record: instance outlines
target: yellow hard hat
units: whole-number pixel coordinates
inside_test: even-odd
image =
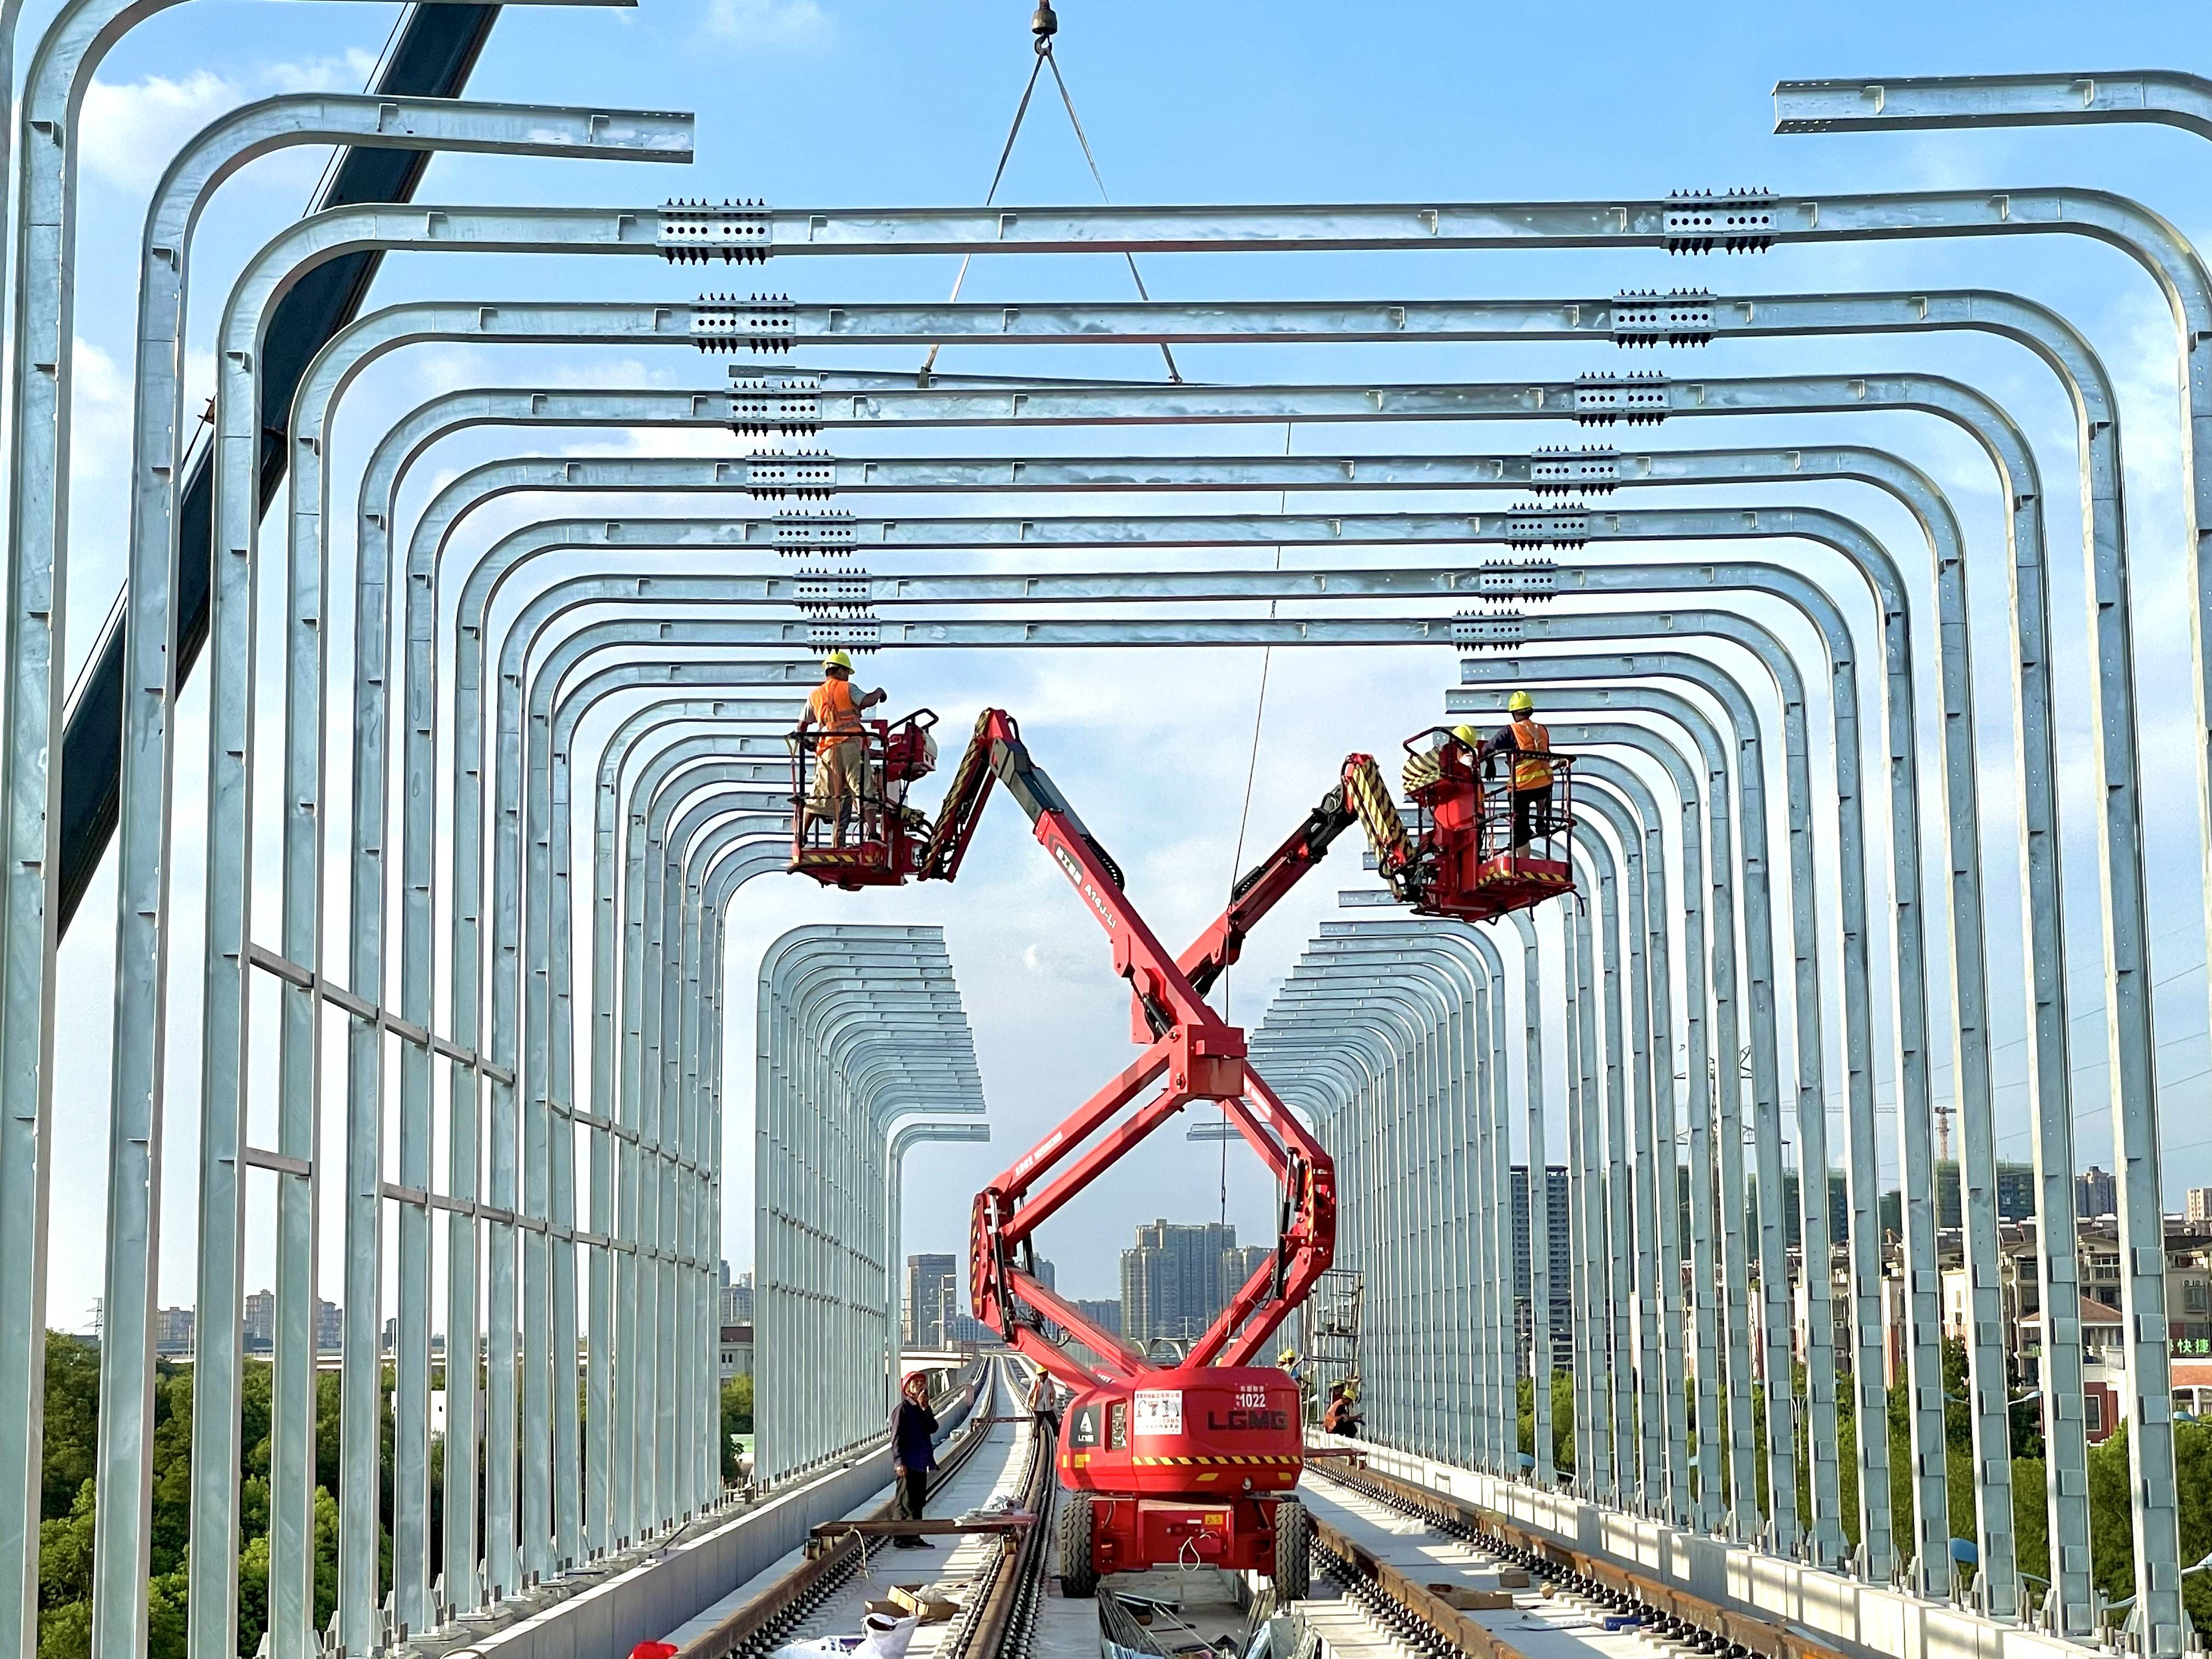
[[[1509,712],[1516,714],[1526,714],[1533,711],[1534,704],[1532,697],[1524,690],[1516,690],[1510,696],[1507,705]]]
[[[827,653],[823,660],[823,666],[825,672],[833,669],[842,669],[849,672],[853,667],[853,662],[849,653],[842,650],[836,650]]]
[[[1285,1367],[1296,1362],[1297,1357],[1296,1350],[1292,1348],[1285,1348],[1278,1354],[1278,1365]]]
[[[1465,724],[1453,727],[1452,735],[1461,742],[1470,748],[1479,748],[1480,744],[1480,733],[1472,726]]]

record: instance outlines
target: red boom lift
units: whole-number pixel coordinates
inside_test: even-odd
[[[1409,760],[1410,832],[1370,757],[1349,756],[1339,781],[1288,837],[1234,886],[1227,909],[1179,957],[1170,955],[1124,896],[1120,870],[1028,753],[1012,715],[990,708],[980,717],[933,823],[905,805],[906,789],[933,767],[930,712],[866,725],[870,763],[849,845],[823,823],[794,830],[793,870],[845,889],[956,878],[994,783],[1002,784],[1108,935],[1116,971],[1131,984],[1138,1058],[975,1197],[970,1224],[973,1312],[1073,1390],[1056,1455],[1062,1486],[1061,1577],[1066,1594],[1090,1595],[1103,1574],[1192,1563],[1267,1573],[1290,1598],[1306,1590],[1308,1528],[1295,1492],[1304,1462],[1298,1385],[1282,1370],[1251,1363],[1331,1263],[1334,1226],[1334,1167],[1328,1154],[1248,1065],[1243,1030],[1224,1023],[1203,999],[1255,926],[1358,818],[1394,890],[1423,914],[1484,919],[1566,891],[1566,864],[1510,845],[1510,802],[1500,790],[1489,805],[1474,752],[1455,738]],[[1276,1177],[1280,1197],[1277,1250],[1176,1365],[1162,1367],[1096,1325],[1031,1273],[1034,1232],[1121,1157],[1192,1101],[1213,1100]],[[793,737],[793,807],[805,799],[811,745]],[[1047,1322],[1062,1327],[1099,1360],[1087,1367],[1043,1334]],[[1547,832],[1563,837],[1571,820],[1557,783]]]

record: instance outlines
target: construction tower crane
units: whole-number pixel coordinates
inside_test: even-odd
[[[1553,808],[1542,841],[1511,846],[1512,810],[1472,747],[1449,732],[1408,740],[1409,825],[1370,756],[1348,756],[1337,782],[1285,840],[1236,884],[1225,910],[1179,956],[1171,956],[1126,896],[1121,870],[1029,753],[1011,714],[984,710],[933,821],[908,804],[908,790],[935,768],[933,712],[862,723],[867,763],[848,842],[842,816],[805,817],[813,745],[793,734],[793,871],[845,889],[957,878],[994,787],[1002,785],[1109,938],[1115,971],[1130,983],[1138,1057],[975,1197],[971,1218],[970,1289],[974,1314],[1073,1390],[1056,1453],[1064,1504],[1060,1554],[1065,1593],[1091,1595],[1102,1575],[1190,1562],[1268,1574],[1290,1597],[1306,1590],[1308,1522],[1295,1495],[1304,1461],[1299,1387],[1285,1370],[1253,1362],[1331,1266],[1335,1225],[1334,1168],[1328,1152],[1248,1064],[1245,1037],[1203,1000],[1258,923],[1358,820],[1393,891],[1422,914],[1482,920],[1571,890],[1564,840],[1572,822],[1562,781],[1572,763],[1555,758]],[[1280,1199],[1276,1250],[1176,1364],[1158,1365],[1041,1284],[1033,1273],[1035,1231],[1152,1132],[1194,1101],[1212,1101],[1275,1177]],[[1044,1333],[1055,1325],[1097,1358],[1086,1365]]]

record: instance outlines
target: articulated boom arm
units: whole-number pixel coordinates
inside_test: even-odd
[[[1285,1195],[1276,1261],[1255,1273],[1193,1348],[1186,1364],[1248,1364],[1331,1261],[1334,1231],[1334,1170],[1328,1154],[1248,1066],[1243,1030],[1225,1023],[1203,1000],[1203,991],[1237,956],[1249,928],[1323,857],[1334,838],[1354,820],[1340,788],[1322,802],[1285,844],[1238,883],[1230,907],[1181,959],[1172,957],[1124,896],[1121,872],[1029,754],[1011,715],[993,708],[981,716],[920,860],[920,879],[954,879],[994,780],[1029,813],[1036,834],[1109,935],[1115,971],[1130,982],[1141,1020],[1139,1056],[976,1197],[970,1226],[971,1297],[975,1316],[1005,1332],[1021,1351],[1071,1384],[1086,1387],[1098,1379],[1036,1329],[1037,1321],[1063,1325],[1121,1381],[1140,1375],[1147,1362],[1015,1265],[1015,1254],[1038,1227],[1148,1134],[1194,1100],[1215,1100],[1274,1175]],[[1158,1091],[1123,1121],[1114,1121],[1123,1108],[1155,1085]]]
[[[1312,809],[1305,821],[1272,854],[1241,878],[1232,890],[1231,905],[1178,961],[1193,988],[1201,994],[1208,992],[1221,973],[1240,957],[1243,943],[1253,927],[1325,856],[1338,836],[1358,818],[1340,784]]]

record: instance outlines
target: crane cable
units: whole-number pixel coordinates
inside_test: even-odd
[[[1237,838],[1231,871],[1232,892],[1242,874],[1242,860],[1249,823],[1272,658],[1272,644],[1263,646],[1262,667],[1258,687]],[[1221,1224],[1226,1225],[1226,1184],[1227,1138],[1224,1133],[1222,1141],[1219,1194]],[[1224,964],[1220,980],[1223,1018],[1227,1018],[1231,1005],[1230,981],[1234,964]],[[1291,453],[1294,428],[1291,422],[1285,422],[1285,455]],[[1287,511],[1287,487],[1279,492],[1279,517]],[[1282,549],[1279,544],[1274,548],[1274,568],[1279,573],[1282,565]],[[1277,615],[1278,601],[1270,599],[1268,611],[1270,620]],[[1225,1130],[1229,1121],[1226,1104],[1221,1107],[1221,1121]]]
[[[987,207],[993,205],[1032,98],[1040,72],[1049,65],[1073,131],[1103,201],[1110,204],[1110,198],[1054,55],[1052,42],[1058,28],[1058,18],[1048,0],[1041,0],[1030,24],[1035,39],[1035,61],[1016,111],[983,204]],[[1150,297],[1132,252],[1123,254],[1140,300],[1149,303]],[[958,301],[973,255],[963,255],[951,289],[951,301]],[[1171,383],[1181,384],[1183,379],[1166,343],[1159,345]],[[941,341],[932,344],[920,374],[926,379],[932,370],[943,345]]]

